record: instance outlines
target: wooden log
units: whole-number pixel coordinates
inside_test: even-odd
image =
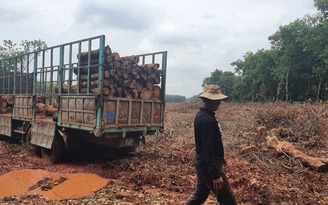
[[[108,44],[105,48],[105,54],[106,56],[111,55],[112,55],[112,51],[109,45]]]
[[[6,101],[2,101],[1,104],[1,108],[6,108],[7,106],[7,102]]]
[[[82,93],[87,93],[87,88],[85,87],[86,88],[81,88],[80,91]]]
[[[134,63],[138,64],[140,60],[139,57],[140,56],[136,56],[132,55],[133,56],[129,56],[121,57],[122,62],[123,61],[130,61]]]
[[[69,87],[68,83],[66,82],[64,82],[62,86],[62,92],[64,93],[68,93]]]
[[[136,83],[137,83],[136,79],[132,79],[128,86],[130,86],[128,87],[132,89],[136,88]]]
[[[114,61],[115,57],[114,55],[106,55],[105,58],[107,63],[110,63]]]
[[[122,77],[124,74],[124,70],[122,69],[118,69],[117,68],[116,73],[119,77]]]
[[[100,94],[100,91],[98,87],[94,87],[90,89],[90,92],[96,94]]]
[[[156,84],[160,84],[161,81],[160,76],[154,76],[156,77],[152,78],[155,85]]]
[[[94,67],[98,66],[97,67],[100,65],[99,60],[99,59],[91,59],[90,62],[90,66]],[[79,62],[80,68],[84,68],[82,67],[86,68],[89,64],[89,62],[87,61],[81,61]],[[108,64],[107,60],[105,60],[105,64],[103,65],[103,69],[108,69]]]
[[[109,87],[111,83],[110,79],[104,79],[103,83],[105,87],[106,86]]]
[[[94,81],[90,81],[89,85],[91,86],[89,87],[97,87],[99,83],[99,81],[97,80],[92,80]],[[81,83],[80,81],[80,86],[83,87],[87,87],[88,83],[87,81],[82,81]]]
[[[145,64],[141,65],[142,68],[150,72],[152,70],[158,70],[160,66],[158,63],[154,63],[152,64]]]
[[[115,76],[116,72],[116,70],[117,69],[113,68],[109,70],[110,74],[110,76]]]
[[[89,51],[85,51],[87,52],[82,52],[79,54],[77,54],[77,58],[81,60],[79,61],[87,61],[89,57]],[[99,49],[95,50],[91,50],[90,53],[90,58],[93,59],[99,58]]]
[[[127,79],[132,78],[129,73],[130,72],[124,72],[123,77],[125,79]]]
[[[131,73],[133,77],[133,78],[138,79],[140,79],[140,71],[138,67],[133,68],[131,69]]]
[[[153,90],[154,84],[152,80],[150,79],[149,78],[146,82],[146,87],[150,89],[152,92]]]
[[[82,52],[79,54],[77,54],[77,58],[81,60],[82,61],[87,61],[89,57],[89,51],[85,51],[87,52]],[[90,51],[90,55],[91,59],[94,59],[99,58],[99,49],[95,49],[97,50],[92,50]],[[105,48],[105,54],[106,56],[111,55],[112,55],[112,53],[111,48],[107,45]]]
[[[160,99],[161,95],[161,88],[157,85],[156,84],[153,88],[153,97],[156,99]]]
[[[0,108],[5,107],[7,107],[6,104],[3,106],[3,102],[4,102],[1,96],[0,101]]]
[[[139,94],[136,88],[132,88],[134,89],[131,89],[131,92],[134,98],[139,98]]]
[[[44,112],[46,107],[46,104],[42,103],[36,103],[36,113],[39,114]]]
[[[122,87],[118,87],[116,90],[116,96],[119,97],[123,97],[123,88]]]
[[[328,164],[323,162],[320,158],[316,158],[308,155],[297,149],[290,143],[286,141],[279,141],[277,137],[275,136],[268,136],[266,139],[266,145],[270,148],[272,148],[279,152],[283,152],[296,159],[300,160],[304,166],[306,166],[318,171],[328,171]]]
[[[58,108],[55,107],[50,105],[46,105],[44,109],[45,109],[44,112],[45,116],[53,116],[54,114],[54,113],[58,112]]]
[[[134,98],[132,93],[128,92],[127,92],[125,96],[125,98],[132,99]]]
[[[92,93],[96,94],[100,94],[100,91],[98,87],[90,87],[90,88],[89,92]],[[86,87],[82,87],[80,90],[80,93],[87,93],[87,91],[88,91]]]
[[[90,75],[90,80],[98,80],[99,76],[99,74],[97,73],[93,73],[95,74]],[[88,79],[88,75],[81,75],[80,78],[81,81],[87,81]]]
[[[138,68],[139,67],[135,67],[131,69],[131,72],[133,76],[138,75],[139,75]]]
[[[96,59],[91,59],[90,61],[90,65],[98,65],[99,63],[99,59],[98,58]],[[85,61],[80,61],[80,66],[88,66],[89,64],[88,60],[83,60]]]
[[[8,113],[7,112],[7,108],[5,107],[1,107],[0,112],[2,114]]]
[[[142,82],[141,81],[137,81],[136,84],[136,89],[138,93],[141,93],[142,92],[144,87],[143,86]]]
[[[62,86],[62,93],[68,93],[69,87],[67,82],[64,82]],[[54,87],[54,89],[55,93],[59,93],[59,86],[57,83]]]
[[[72,86],[71,87],[71,93],[77,93],[78,85],[74,85]]]
[[[115,52],[112,53],[112,54],[114,57],[114,61],[119,61],[121,59],[119,53]]]
[[[108,88],[103,88],[103,94],[108,96],[109,94],[110,96],[110,89]]]
[[[141,78],[146,81],[148,78],[147,74],[145,72],[141,72],[143,73],[140,73]]]
[[[152,91],[148,88],[144,88],[141,93],[140,96],[140,98],[144,100],[148,100],[152,98],[153,94],[152,96]]]
[[[123,87],[127,87],[128,88],[131,82],[131,80],[130,79],[127,79],[123,80]]]
[[[110,76],[110,71],[106,71],[108,70],[104,71],[104,77],[106,78],[110,78],[111,74]]]
[[[3,114],[12,113],[12,107],[4,107],[0,109],[0,112]]]
[[[91,65],[90,68],[90,74],[98,73],[99,72],[98,67],[98,65]],[[86,66],[82,66],[84,67],[80,67],[80,75],[87,75],[88,73],[88,67]],[[78,69],[77,67],[73,69],[74,74],[78,75]]]
[[[5,107],[12,106],[13,105],[13,101],[14,99],[12,95],[4,95],[6,96],[2,96],[3,101],[7,103],[7,106]]]
[[[43,96],[36,96],[36,103],[45,103],[45,97]]]
[[[133,62],[125,60],[124,62],[123,60],[122,67],[124,69],[128,69],[129,70],[133,68]]]

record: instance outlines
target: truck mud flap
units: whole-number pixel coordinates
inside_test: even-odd
[[[44,148],[51,149],[53,141],[55,136],[56,128],[56,123],[52,122],[33,122],[32,126],[31,135],[31,144],[37,145]]]
[[[0,135],[11,136],[12,124],[11,122],[12,120],[11,116],[6,116],[2,115],[0,118]]]

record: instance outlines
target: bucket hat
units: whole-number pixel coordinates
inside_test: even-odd
[[[221,93],[220,88],[220,86],[216,85],[208,85],[207,87],[206,85],[204,92],[199,95],[199,98],[206,98],[210,100],[224,100],[228,98],[229,97]]]

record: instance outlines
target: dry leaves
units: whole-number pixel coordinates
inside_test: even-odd
[[[328,158],[328,105],[294,105],[282,103],[263,104],[262,103],[237,105],[222,104],[216,115],[222,126],[227,165],[225,169],[235,192],[239,203],[247,205],[264,204],[272,205],[277,204],[328,204],[328,174],[318,172],[302,166],[300,162],[286,155],[274,152],[263,146],[265,139],[258,134],[257,127],[262,126],[279,130],[279,138],[291,142],[295,147],[312,156],[323,158]],[[60,165],[47,164],[42,160],[28,153],[25,149],[13,144],[0,142],[0,151],[2,158],[0,164],[0,173],[3,174],[15,170],[29,167],[42,168],[50,171],[65,172],[81,172],[97,174],[111,181],[106,187],[90,196],[78,199],[59,201],[48,201],[38,196],[10,197],[0,200],[0,204],[153,204],[182,204],[194,190],[195,183],[194,156],[193,120],[201,104],[166,104],[166,116],[165,132],[146,137],[147,144],[143,145],[133,154],[118,156],[104,160],[89,160],[75,161]],[[241,155],[239,151],[242,145],[248,145],[255,148],[245,154]],[[212,195],[205,204],[215,204]]]

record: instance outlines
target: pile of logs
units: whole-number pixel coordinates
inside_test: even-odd
[[[47,104],[45,104],[45,100],[44,96],[37,96],[36,99],[36,113],[39,117],[48,116],[54,116],[55,112],[56,114],[58,110],[59,109],[55,107]]]
[[[44,97],[42,96],[37,96],[36,99],[36,114],[41,115],[49,116],[53,116],[58,110],[57,108],[50,105],[46,105],[44,101]],[[1,97],[0,98],[1,108],[0,112],[1,114],[5,114],[12,113],[13,110],[14,98],[12,95],[5,95]]]
[[[5,96],[0,97],[1,108],[0,112],[1,114],[12,113],[13,101],[13,96],[9,95],[5,95]]]
[[[133,99],[134,98],[140,98],[144,100],[153,99],[160,100],[160,86],[162,71],[159,69],[160,65],[156,63],[150,64],[139,65],[139,56],[132,56],[122,57],[116,52],[112,52],[109,46],[106,46],[105,53],[105,64],[103,67],[103,94],[112,97],[121,97]],[[74,72],[78,77],[78,84],[70,87],[65,82],[62,87],[62,92],[67,93],[69,88],[71,93],[76,93],[77,91],[78,86],[81,93],[87,93],[89,87],[89,92],[94,93],[99,93],[98,83],[99,75],[98,67],[99,59],[99,50],[92,50],[90,53],[84,52],[77,56],[80,64],[80,69],[76,68],[75,67]],[[58,93],[58,87],[54,89]],[[90,62],[88,60],[90,56]]]

